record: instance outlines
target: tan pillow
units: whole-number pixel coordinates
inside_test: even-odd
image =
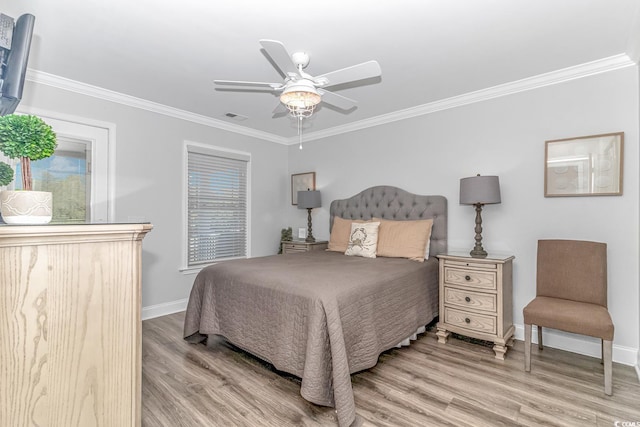
[[[394,221],[380,219],[377,251],[377,255],[383,257],[397,257],[406,258],[421,262],[429,255],[426,252],[430,237],[433,224],[433,220]],[[376,217],[374,220],[379,221]]]
[[[351,224],[354,222],[358,223],[371,222],[372,220],[365,221],[363,220],[358,220],[344,219],[335,215],[330,235],[330,238],[327,249],[329,251],[335,251],[343,253],[347,250],[351,231]]]
[[[351,225],[350,239],[349,240],[348,247],[345,252],[345,255],[354,256],[359,256],[369,258],[376,258],[376,252],[378,237],[378,231],[380,222],[353,222]]]

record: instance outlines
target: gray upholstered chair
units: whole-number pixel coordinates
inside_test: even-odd
[[[614,333],[614,326],[607,308],[607,247],[605,243],[570,240],[538,240],[537,259],[536,296],[523,310],[525,329],[525,371],[529,372],[531,367],[531,341],[532,325],[538,325],[538,346],[542,351],[542,328],[546,327],[594,337],[601,339],[604,370],[605,394],[612,395],[612,345]]]

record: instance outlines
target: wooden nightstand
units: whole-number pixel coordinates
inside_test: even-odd
[[[515,256],[498,256],[491,254],[485,258],[474,258],[464,253],[451,252],[439,255],[439,285],[440,297],[438,330],[436,334],[440,343],[446,343],[451,332],[483,340],[494,342],[495,359],[504,360],[508,345],[512,344],[514,331],[512,305],[512,261]]]
[[[285,254],[301,252],[305,252],[319,250],[323,250],[327,249],[328,243],[327,241],[317,241],[312,243],[308,243],[302,240],[294,240],[292,241],[282,241],[282,253]]]

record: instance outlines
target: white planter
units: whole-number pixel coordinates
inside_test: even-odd
[[[4,221],[8,224],[33,225],[50,223],[52,216],[52,192],[30,191],[2,191],[0,194],[0,212]]]

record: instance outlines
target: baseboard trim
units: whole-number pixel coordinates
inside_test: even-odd
[[[543,330],[543,337],[544,345],[550,347],[598,358],[601,358],[601,344],[599,339],[580,335],[572,334],[545,328]],[[637,348],[631,348],[613,344],[613,361],[624,365],[635,366],[640,380],[640,370],[638,366],[638,358],[639,352]],[[515,339],[524,340],[524,325],[515,325]],[[532,332],[532,342],[537,344],[537,328],[534,324]]]
[[[188,299],[181,299],[175,301],[154,305],[142,308],[142,312],[141,314],[142,320],[146,320],[178,312],[185,311],[188,303]]]
[[[639,360],[638,364],[635,365],[636,374],[637,374],[639,382],[640,382],[640,362]]]

